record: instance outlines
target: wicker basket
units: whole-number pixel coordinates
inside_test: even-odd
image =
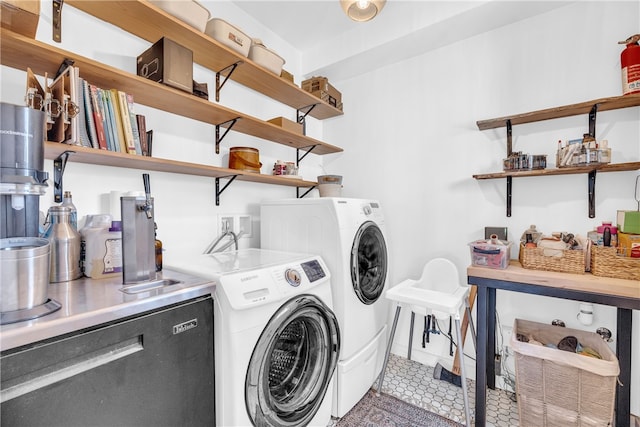
[[[515,355],[516,381],[516,389],[520,421],[520,426],[536,426],[559,427],[612,426],[617,378],[619,374],[619,364],[615,355],[601,337],[595,333],[516,319],[514,324],[511,345]],[[599,359],[543,346],[517,341],[516,334],[521,334],[540,342],[557,344],[565,336],[575,336],[582,345],[596,350],[603,358]]]
[[[620,256],[616,255],[616,248],[612,247],[597,246],[593,245],[591,249],[591,271],[593,275],[598,276],[635,280],[640,280],[640,259]]]
[[[544,254],[545,248],[526,248],[521,243],[519,254],[519,260],[523,267],[527,269],[562,272],[578,274],[585,274],[585,252],[580,250],[552,250],[555,252],[561,252],[562,256],[548,256]]]

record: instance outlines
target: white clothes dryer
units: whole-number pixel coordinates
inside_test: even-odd
[[[380,204],[374,200],[323,197],[266,201],[261,204],[261,248],[319,254],[326,262],[332,276],[333,307],[340,326],[342,347],[338,364],[332,412],[333,416],[342,417],[366,394],[377,378],[383,365],[387,331],[388,304],[383,295],[387,285],[388,258],[384,228],[384,218]]]
[[[333,388],[333,379],[340,349],[340,337],[337,319],[332,310],[332,300],[329,270],[321,257],[256,249],[246,249],[237,251],[182,257],[167,257],[172,269],[215,280],[214,306],[216,410],[217,426],[325,426],[330,422]]]

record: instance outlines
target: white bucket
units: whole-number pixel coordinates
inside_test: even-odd
[[[320,197],[341,197],[342,191],[342,185],[336,184],[319,184],[318,187]]]

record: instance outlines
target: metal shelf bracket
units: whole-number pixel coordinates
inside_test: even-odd
[[[298,167],[300,163],[310,152],[311,154],[312,150],[318,145],[314,145],[304,152],[304,154],[300,155],[301,149],[300,148],[296,149],[296,156],[297,163]]]
[[[216,194],[215,201],[216,206],[220,206],[220,196],[231,183],[236,179],[238,175],[229,175],[231,176],[223,177],[216,177],[215,180],[215,190]],[[229,178],[228,182],[221,188],[220,187],[220,179],[222,179],[223,178]]]
[[[596,200],[595,192],[596,174],[596,170],[593,170],[588,173],[588,214],[589,218],[595,218],[595,198]]]
[[[215,96],[216,102],[219,102],[220,94],[221,89],[228,80],[237,67],[237,66],[245,62],[241,60],[232,64],[217,72],[216,73],[216,91]],[[225,76],[223,73],[228,70],[230,70]],[[221,77],[224,77],[224,79],[221,83]]]
[[[76,152],[67,150],[60,154],[54,161],[54,201],[57,203],[61,203],[63,199],[63,176],[67,161],[70,154],[74,154]]]
[[[512,214],[512,177],[508,175],[506,185],[506,216],[511,218]],[[512,154],[512,124],[510,119],[506,120],[507,142],[507,158]]]
[[[219,155],[220,149],[220,144],[224,138],[227,134],[241,117],[237,117],[231,120],[215,125],[215,153]],[[222,136],[220,134],[220,128],[225,126],[225,125],[229,124]]]
[[[297,121],[298,123],[303,125],[303,135],[306,135],[306,118],[311,112],[318,104],[311,104],[311,105],[300,108],[296,110],[297,116]]]
[[[300,194],[300,189],[305,187],[296,187],[296,197],[299,198],[303,198],[310,192],[317,187],[314,185],[307,189],[304,193]]]
[[[512,214],[512,176],[509,176],[505,179],[507,179],[506,184],[506,216],[511,218]]]
[[[589,116],[589,135],[594,138],[595,138],[595,134],[596,118],[598,108],[598,104],[594,104],[590,111]]]

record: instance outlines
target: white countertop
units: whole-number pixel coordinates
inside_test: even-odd
[[[145,290],[133,293],[122,292],[122,276],[98,280],[83,278],[67,282],[49,284],[48,296],[62,305],[61,309],[36,319],[7,324],[0,327],[0,352],[43,340],[135,315],[205,295],[213,295],[215,290],[215,282],[210,280],[166,269],[158,275],[158,279],[167,278],[179,280],[178,284]]]

